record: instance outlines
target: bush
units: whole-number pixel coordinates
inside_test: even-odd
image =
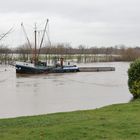
[[[134,98],[140,98],[140,59],[135,60],[132,64],[131,62],[130,67],[128,71],[128,82],[129,90],[132,94]]]

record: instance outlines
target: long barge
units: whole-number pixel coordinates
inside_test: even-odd
[[[111,71],[115,71],[115,67],[79,67],[79,71],[82,72],[100,72]]]

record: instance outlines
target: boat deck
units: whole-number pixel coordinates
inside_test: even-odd
[[[82,72],[96,72],[109,71],[115,71],[115,67],[79,67],[79,71]]]

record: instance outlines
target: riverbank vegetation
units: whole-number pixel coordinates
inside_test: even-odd
[[[140,98],[140,59],[135,60],[132,64],[131,62],[130,67],[128,71],[128,83],[129,89],[132,94],[134,97],[135,98]]]
[[[99,109],[84,111],[79,111],[67,113],[60,113],[30,117],[22,117],[11,119],[1,119],[0,122],[0,139],[3,140],[39,140],[94,140],[99,140],[103,139],[112,140],[139,140],[140,138],[140,124],[139,126],[140,120],[140,100],[135,100],[125,104],[113,105]]]
[[[74,48],[71,45],[67,44],[58,44],[49,46],[45,47],[45,45],[40,51],[40,59],[44,61],[50,61],[57,57],[59,59],[60,57],[64,57],[65,61],[66,60],[74,61],[78,63],[83,63],[102,62],[106,62],[125,61],[132,61],[140,57],[140,47],[133,47],[135,48],[128,47],[121,45],[122,46],[103,47],[98,47],[94,46],[92,47],[88,47],[81,45],[78,46]],[[34,50],[30,50],[27,44],[26,44],[13,48],[12,49],[6,46],[1,45],[0,48],[0,63],[9,63],[12,61],[25,61],[29,60]]]

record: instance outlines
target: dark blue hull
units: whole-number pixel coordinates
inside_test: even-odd
[[[70,66],[56,67],[51,67],[45,66],[47,67],[43,66],[37,66],[31,67],[26,65],[22,65],[16,64],[16,73],[27,74],[35,74],[50,73],[59,73],[74,72],[78,72],[79,70],[79,68],[75,66]]]

